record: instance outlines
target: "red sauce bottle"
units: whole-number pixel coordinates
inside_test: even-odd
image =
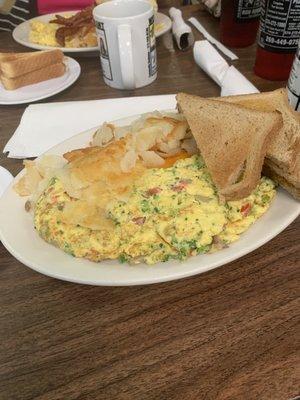
[[[256,39],[257,30],[259,25],[259,21],[261,6],[260,0],[222,0],[221,5],[220,34],[220,38],[222,43],[230,47],[246,47],[254,43]]]
[[[292,106],[294,110],[300,112],[300,40],[298,46],[290,74],[287,86],[288,97],[290,105]]]
[[[256,58],[254,69],[255,74],[263,78],[271,80],[287,80],[290,72],[300,35],[300,2],[292,0],[262,0],[262,8],[260,25]]]

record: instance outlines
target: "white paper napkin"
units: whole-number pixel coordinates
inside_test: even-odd
[[[230,66],[214,47],[206,40],[203,40],[195,42],[193,52],[195,61],[199,67],[205,71],[221,88],[221,96],[244,94],[255,93],[259,92],[255,86],[233,66]]]
[[[134,97],[88,101],[50,103],[31,105],[27,107],[15,132],[5,147],[3,152],[9,152],[8,157],[15,158],[26,158],[39,156],[52,147],[73,136],[88,129],[99,126],[106,121],[114,120],[137,114],[158,110],[163,110],[175,108],[176,104],[175,95],[163,95],[157,96]]]
[[[7,170],[4,167],[0,166],[0,197],[4,192],[11,182],[12,182],[13,178],[12,174]]]

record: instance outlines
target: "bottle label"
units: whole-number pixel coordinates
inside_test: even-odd
[[[288,95],[289,101],[291,105],[296,111],[300,111],[300,48],[299,46],[294,60],[287,86],[288,91]]]
[[[238,22],[247,22],[247,21],[259,18],[261,11],[261,1],[259,0],[239,0],[236,4],[236,10],[235,14],[237,23]]]
[[[300,34],[300,0],[262,0],[263,6],[261,14],[261,18],[259,38],[259,45],[263,48],[272,52],[287,53],[292,53],[296,51]]]

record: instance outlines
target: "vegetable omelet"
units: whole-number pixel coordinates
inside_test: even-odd
[[[177,161],[172,167],[147,169],[135,183],[126,200],[116,200],[110,203],[106,210],[107,219],[111,222],[111,227],[95,230],[73,224],[64,224],[62,216],[67,203],[77,201],[66,193],[59,178],[54,177],[36,203],[34,219],[36,229],[43,239],[76,257],[82,257],[95,261],[118,258],[122,262],[145,262],[149,264],[167,261],[171,259],[183,260],[191,256],[219,249],[238,239],[240,234],[244,231],[267,210],[276,192],[274,183],[270,179],[263,177],[254,192],[247,198],[222,204],[219,200],[213,183],[201,156],[196,155]]]

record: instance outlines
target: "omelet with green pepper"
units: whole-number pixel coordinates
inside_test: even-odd
[[[79,225],[63,223],[62,213],[67,203],[77,201],[67,194],[59,178],[52,178],[48,186],[36,203],[34,219],[36,230],[43,239],[76,257],[82,257],[95,261],[118,258],[120,262],[144,262],[151,264],[172,260],[183,260],[190,256],[209,252],[225,246],[238,239],[240,235],[268,209],[276,192],[274,183],[270,179],[262,177],[258,186],[250,196],[242,200],[223,203],[219,201],[216,189],[201,156],[196,155],[178,161],[170,168],[148,168],[135,183],[127,199],[113,201],[107,206],[106,217],[111,223],[112,229],[105,228],[94,230]]]

